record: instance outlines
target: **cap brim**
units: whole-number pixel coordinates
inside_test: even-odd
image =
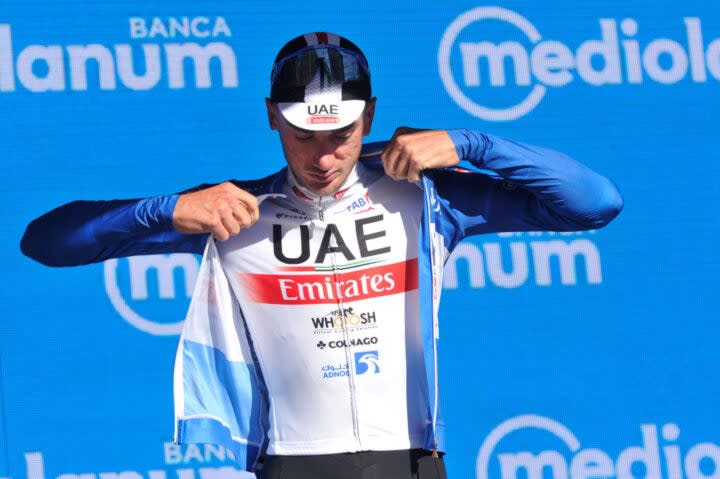
[[[277,102],[278,109],[287,121],[298,128],[313,131],[325,131],[338,129],[350,125],[364,112],[365,100],[324,101],[301,102]]]

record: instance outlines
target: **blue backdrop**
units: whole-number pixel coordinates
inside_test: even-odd
[[[139,479],[243,477],[219,448],[172,446],[171,369],[178,332],[199,263],[193,255],[123,259],[86,267],[50,269],[21,256],[17,245],[28,220],[69,200],[136,197],[176,191],[201,183],[258,177],[280,168],[284,162],[277,138],[267,125],[264,104],[272,58],[286,39],[310,30],[333,30],[358,42],[370,60],[378,109],[370,140],[387,139],[398,125],[437,128],[467,127],[561,150],[613,179],[624,193],[625,209],[617,220],[601,231],[569,234],[533,233],[488,235],[462,243],[448,264],[441,324],[442,396],[449,433],[448,467],[451,477],[485,479],[720,478],[720,398],[718,213],[720,163],[717,113],[720,108],[720,8],[716,2],[694,0],[642,3],[607,0],[585,5],[570,1],[438,2],[338,1],[321,7],[277,1],[247,2],[25,0],[0,4],[0,149],[5,227],[0,232],[4,271],[0,283],[0,479]]]

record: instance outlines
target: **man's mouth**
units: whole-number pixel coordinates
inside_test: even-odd
[[[331,182],[340,174],[336,170],[335,172],[331,172],[323,174],[313,173],[309,173],[309,176],[316,182],[326,184]]]

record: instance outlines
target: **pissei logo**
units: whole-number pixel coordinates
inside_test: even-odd
[[[686,17],[678,21],[679,26],[684,24],[684,34],[675,38],[642,38],[639,21],[632,18],[617,19],[607,18],[599,19],[599,38],[591,38],[572,46],[558,40],[544,39],[538,28],[529,20],[516,12],[500,7],[477,7],[458,16],[445,30],[438,51],[439,73],[447,92],[458,105],[473,116],[492,121],[509,121],[523,117],[538,106],[550,89],[564,87],[578,80],[597,87],[622,84],[641,85],[648,81],[664,84],[674,84],[686,79],[696,83],[717,82],[720,78],[720,38],[713,39],[703,28],[699,17]],[[494,91],[505,88],[506,98],[514,98],[508,87],[525,93],[523,98],[500,105],[487,102]]]

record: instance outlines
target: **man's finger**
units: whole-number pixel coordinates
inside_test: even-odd
[[[248,192],[236,186],[230,182],[227,182],[222,185],[228,185],[225,190],[232,195],[233,199],[240,202],[253,220],[254,222],[259,216],[259,205],[256,197]]]
[[[228,238],[238,234],[241,230],[241,226],[235,217],[231,214],[226,214],[221,218],[223,229],[227,234]]]
[[[390,141],[381,155],[381,157],[385,171],[389,176],[394,177],[394,172],[395,164],[397,159],[398,153],[392,140]]]
[[[413,131],[413,129],[406,127],[398,127],[394,132],[392,137],[381,154],[381,158],[383,162],[384,169],[389,176],[396,178],[397,176],[396,170],[398,169],[399,156],[402,154],[402,148],[399,144],[398,137],[405,134]]]
[[[257,216],[253,216],[251,212],[247,210],[244,203],[235,203],[233,211],[233,216],[235,220],[239,224],[240,228],[246,228],[254,224],[257,220]]]
[[[230,234],[221,220],[209,227],[210,232],[213,237],[221,241],[225,241],[230,238]]]
[[[420,180],[422,172],[422,170],[417,167],[418,166],[413,164],[410,167],[407,174],[407,178],[409,182],[416,183]]]
[[[398,162],[397,167],[395,174],[395,178],[400,180],[404,180],[408,178],[408,173],[412,166],[410,162],[405,158],[401,158]]]

